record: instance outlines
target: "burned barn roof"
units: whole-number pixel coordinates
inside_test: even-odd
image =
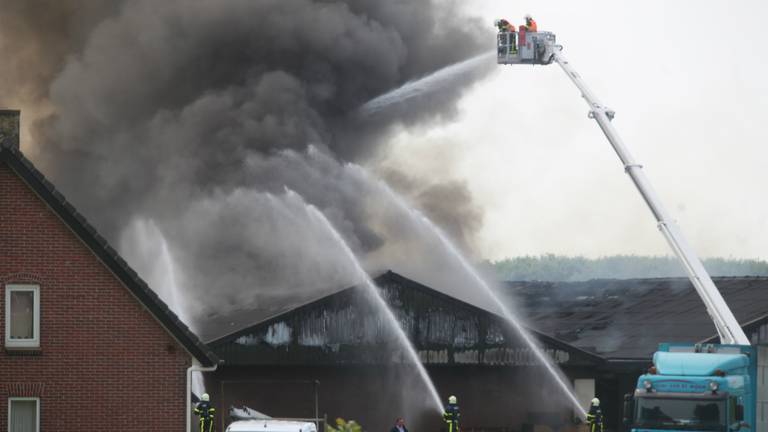
[[[596,280],[581,282],[507,282],[508,293],[526,315],[531,327],[568,343],[610,359],[649,359],[660,342],[698,342],[713,338],[716,332],[701,300],[687,278],[656,278],[652,279]],[[742,326],[750,322],[754,327],[768,320],[768,277],[720,277],[713,280]]]
[[[202,343],[176,315],[107,242],[84,217],[72,205],[18,149],[18,136],[13,140],[4,139],[0,144],[0,163],[5,163],[25,182],[98,258],[160,323],[193,356],[205,366],[212,366],[218,362],[217,358],[206,345]]]
[[[282,294],[273,298],[261,299],[250,304],[242,304],[225,312],[213,312],[208,315],[198,325],[198,332],[202,340],[209,344],[241,330],[252,326],[319,300],[344,290],[345,286],[336,286],[334,287],[321,287],[313,289],[310,293],[305,292],[292,295]]]
[[[382,314],[373,306],[364,287],[354,286],[336,292],[210,342],[209,346],[229,365],[292,364],[357,364],[396,363],[408,361],[389,330]],[[534,363],[532,354],[502,318],[490,312],[459,300],[390,271],[375,278],[375,282],[417,350],[424,364],[448,364],[519,365]],[[602,364],[602,358],[540,333],[533,332],[535,336],[557,363],[573,366]]]

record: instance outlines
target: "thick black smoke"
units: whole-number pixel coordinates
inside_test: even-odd
[[[29,79],[0,70],[30,90],[28,99],[49,105],[51,114],[36,124],[36,142],[27,148],[46,174],[110,240],[130,237],[135,221],[150,221],[164,234],[179,268],[187,301],[200,305],[192,311],[196,316],[311,284],[335,284],[349,276],[349,267],[338,257],[323,257],[325,236],[305,231],[315,223],[287,213],[287,187],[319,208],[361,256],[375,256],[373,264],[395,267],[381,257],[405,257],[408,251],[395,251],[396,245],[412,244],[397,227],[395,212],[385,217],[375,211],[388,196],[346,161],[362,163],[378,149],[393,124],[423,124],[452,114],[454,101],[477,74],[468,75],[459,83],[415,104],[370,119],[353,115],[362,103],[403,83],[488,50],[493,39],[486,26],[456,14],[451,1],[427,0],[272,0],[113,2],[108,7],[98,2],[23,2],[11,7],[14,26],[1,30],[4,51],[40,74]],[[472,235],[481,218],[461,184],[432,184],[414,189],[411,195],[463,241]],[[124,246],[129,256],[140,256],[143,245]],[[24,58],[22,46],[33,46],[35,54]]]
[[[31,145],[37,135],[30,125],[50,114],[52,110],[48,96],[50,84],[62,68],[67,56],[80,50],[91,30],[100,22],[118,10],[119,2],[91,2],[85,8],[81,1],[65,0],[3,0],[0,4],[0,50],[3,60],[0,64],[0,102],[4,107],[22,109],[22,146],[29,154],[33,152]]]

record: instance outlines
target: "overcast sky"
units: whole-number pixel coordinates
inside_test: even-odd
[[[616,111],[615,126],[697,251],[704,257],[766,258],[768,254],[768,213],[766,159],[768,108],[768,39],[764,27],[768,6],[761,1],[519,1],[471,0],[461,5],[492,25],[494,19],[504,17],[518,25],[526,12],[535,16],[540,29],[555,32],[565,54],[603,103]],[[669,249],[656,228],[655,222],[595,122],[587,118],[587,107],[579,93],[557,65],[543,66],[500,66],[489,77],[467,91],[459,106],[458,117],[439,127],[399,130],[391,137],[388,149],[369,165],[378,167],[397,166],[425,178],[464,180],[486,216],[475,245],[479,256],[490,258],[546,253],[597,256],[612,254],[668,254]]]

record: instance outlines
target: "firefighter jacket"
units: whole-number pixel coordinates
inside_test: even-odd
[[[604,432],[604,421],[602,412],[599,406],[592,405],[587,415],[587,421],[589,432]]]
[[[509,22],[505,19],[501,19],[498,24],[498,28],[499,32],[515,32],[515,27]]]
[[[210,405],[210,402],[202,401],[195,407],[194,412],[195,415],[199,416],[200,426],[200,432],[212,432],[213,430],[215,408]]]
[[[528,21],[526,25],[528,33],[529,32],[537,32],[537,24],[535,20],[531,18],[529,22]]]
[[[454,404],[447,405],[443,414],[443,418],[446,422],[448,427],[447,432],[459,432],[459,425],[460,413],[458,405]]]

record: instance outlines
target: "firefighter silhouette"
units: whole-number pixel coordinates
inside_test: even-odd
[[[201,396],[201,400],[193,411],[195,415],[199,416],[200,432],[213,432],[214,417],[215,408],[210,405],[210,399],[209,394],[205,393]]]

